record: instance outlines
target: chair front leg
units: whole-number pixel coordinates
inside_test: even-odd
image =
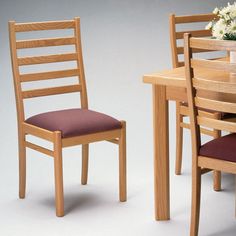
[[[26,153],[25,138],[25,134],[23,132],[19,131],[19,138],[18,143],[19,141],[19,197],[23,199],[24,198],[25,198],[26,180]]]
[[[54,134],[54,165],[55,185],[55,196],[56,214],[59,218],[60,217],[64,216],[64,203],[63,184],[63,172],[62,153],[62,147],[61,132],[59,131],[55,131]]]
[[[89,144],[84,144],[86,145],[82,145],[82,167],[81,182],[82,185],[86,185],[87,184],[88,174],[88,170],[89,154]]]
[[[126,173],[126,125],[125,121],[122,121],[121,135],[119,139],[119,197],[121,202],[125,202],[127,199]]]
[[[191,221],[190,232],[190,236],[198,236],[199,223],[200,209],[201,191],[201,168],[198,167],[197,169],[193,169],[192,172],[192,198],[191,217]]]

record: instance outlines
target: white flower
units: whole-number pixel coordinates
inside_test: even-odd
[[[206,25],[205,29],[208,30],[212,29],[213,25],[213,24],[214,23],[210,22]]]
[[[236,21],[232,21],[229,26],[228,29],[228,30],[231,34],[235,34],[236,32]]]
[[[221,19],[215,23],[212,30],[213,37],[215,37],[217,39],[223,39],[225,34],[228,33],[228,30],[226,25],[223,19]]]
[[[232,6],[229,2],[228,5],[220,10],[219,12],[219,16],[222,18],[223,18],[228,21],[232,19],[233,20],[236,16],[236,3],[232,4]]]
[[[231,5],[230,6],[230,10],[229,8],[230,13],[229,14],[231,19],[232,19],[236,18],[236,3],[235,3]]]
[[[217,7],[213,10],[213,14],[218,14],[219,13],[219,9]]]
[[[217,39],[229,39],[234,40],[236,37],[236,2],[232,3],[228,3],[226,7],[220,8],[220,9],[216,7],[213,11],[214,14],[217,15],[217,19],[212,20],[214,21],[209,22],[205,28],[205,29],[210,30],[212,30],[212,35]]]

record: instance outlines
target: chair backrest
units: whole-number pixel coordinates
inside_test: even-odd
[[[187,16],[176,16],[172,13],[169,17],[170,40],[171,46],[172,60],[172,64],[174,68],[182,66],[184,66],[184,61],[180,61],[180,55],[184,55],[183,39],[184,33],[188,32],[189,34],[190,32],[193,37],[207,37],[212,35],[210,30],[203,29],[197,30],[190,29],[188,30],[181,31],[177,31],[177,25],[190,25],[190,23],[194,23],[207,22],[211,21],[216,18],[215,14],[211,13],[211,14],[185,15]],[[197,53],[202,52],[207,52],[204,50],[196,49],[193,51]]]
[[[25,118],[24,111],[24,100],[36,97],[46,96],[60,94],[76,92],[80,92],[81,104],[82,109],[88,107],[86,86],[84,73],[82,53],[80,30],[80,18],[77,17],[72,20],[58,21],[23,23],[16,23],[13,21],[9,21],[9,30],[12,66],[16,99],[18,118],[18,122],[22,122]],[[33,33],[37,35],[37,31],[50,31],[54,34],[56,31],[65,32],[65,30],[74,32],[68,37],[41,38],[31,39],[17,40],[18,33],[25,32],[30,32],[26,34],[32,35]],[[23,89],[24,85],[28,83],[34,83],[52,80],[64,78],[68,78],[71,77],[77,77],[76,81],[69,85],[68,81],[61,86],[57,86],[53,85],[48,87],[26,90]],[[17,56],[23,51],[34,51],[38,49],[43,50],[46,46],[49,51],[49,47],[55,49],[57,53],[49,54],[48,52],[35,56],[22,56],[24,57]],[[57,70],[51,68],[56,64],[59,65],[66,62],[70,62],[75,64],[73,69],[64,69],[60,66],[63,69]],[[60,47],[68,47],[68,45],[73,47],[73,52],[67,53],[58,53]],[[32,65],[37,68],[31,73],[22,73],[22,68],[32,66]],[[39,72],[40,64],[44,69]],[[46,72],[44,68],[50,68],[46,70]]]
[[[223,120],[218,120],[211,118],[198,115],[198,108],[209,109],[226,113],[232,113],[236,114],[236,105],[235,101],[236,89],[236,79],[232,77],[232,73],[236,73],[236,64],[225,60],[217,60],[197,59],[193,58],[192,53],[195,49],[204,50],[236,51],[236,41],[218,40],[192,37],[187,32],[184,36],[184,49],[185,69],[188,101],[190,112],[190,119],[193,142],[193,149],[195,147],[196,155],[201,144],[199,125],[210,128],[232,132],[236,132],[236,123]],[[200,92],[204,91],[204,93]]]

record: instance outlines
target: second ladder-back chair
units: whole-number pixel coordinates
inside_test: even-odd
[[[210,30],[205,30],[205,25],[210,21],[217,17],[215,14],[203,14],[183,16],[176,16],[172,13],[169,17],[170,31],[170,36],[172,59],[172,64],[174,68],[184,66],[184,61],[182,57],[184,52],[183,41],[183,37],[184,33],[189,32],[195,37],[208,37],[212,35]],[[182,167],[182,160],[183,138],[183,128],[190,129],[190,124],[184,121],[184,117],[189,117],[188,103],[181,101],[176,102],[176,158],[175,171],[176,175],[180,175]],[[217,119],[226,119],[233,116],[232,114],[226,113],[221,113],[217,111],[211,111],[208,109],[202,109],[202,113],[207,117],[211,117]],[[221,135],[219,130],[215,129],[208,129],[201,127],[201,133],[212,137],[217,139]],[[214,171],[214,188],[216,191],[221,189],[221,175],[219,171]],[[192,24],[203,24],[203,30],[201,25],[197,27],[202,29],[191,29]],[[184,30],[178,31],[177,27],[181,26],[188,26]],[[203,53],[207,51],[201,50],[195,49],[193,53]]]
[[[201,182],[201,175],[211,170],[216,170],[236,174],[236,123],[229,120],[217,120],[213,118],[202,116],[198,109],[211,109],[226,113],[230,112],[236,115],[236,81],[235,74],[233,78],[231,73],[236,73],[236,64],[228,61],[210,60],[193,58],[192,53],[196,50],[209,50],[236,51],[236,42],[232,41],[208,39],[201,39],[194,37],[190,37],[190,34],[185,34],[185,69],[187,84],[187,90],[188,102],[190,113],[190,120],[192,143],[192,202],[191,225],[190,236],[198,236],[198,230],[200,210]],[[223,136],[203,144],[201,141],[200,130],[200,126],[202,126],[224,131],[232,133],[224,136]],[[202,213],[207,215],[207,212]]]
[[[64,216],[63,176],[62,153],[62,148],[77,145],[82,145],[82,173],[81,180],[82,184],[87,184],[89,149],[89,143],[100,141],[107,141],[119,145],[119,198],[122,202],[126,201],[126,126],[125,121],[119,121],[107,115],[97,112],[88,109],[87,93],[84,73],[80,29],[80,19],[77,17],[72,20],[43,22],[25,23],[16,23],[12,21],[9,22],[10,43],[13,73],[16,98],[18,125],[19,149],[19,198],[25,198],[26,175],[26,148],[30,148],[36,150],[53,158],[54,164],[55,186],[55,194],[56,216]],[[29,117],[25,117],[24,104],[25,100],[37,97],[73,93],[80,92],[81,107],[78,100],[78,107],[71,109],[60,110],[42,113]],[[33,50],[33,48],[49,47],[58,48],[57,46],[67,46],[73,45],[74,52],[53,54],[47,55],[20,57],[18,53],[24,49]],[[22,32],[47,31],[54,32],[51,30],[63,31],[68,30],[73,33],[68,37],[42,38],[37,39],[17,40],[17,33]],[[75,77],[77,81],[72,84],[54,87],[56,86],[49,87],[26,90],[22,89],[24,84],[42,81],[55,81],[55,79],[67,78]],[[49,66],[55,63],[60,63],[63,62],[73,62],[77,65],[72,69],[64,69],[62,65],[62,70],[48,69],[26,73],[22,73],[21,68],[32,65],[37,66],[41,64]],[[26,140],[27,135],[35,136],[47,140],[53,144],[52,150],[41,146]]]

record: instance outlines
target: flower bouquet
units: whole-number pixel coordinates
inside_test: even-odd
[[[216,17],[213,21],[209,22],[205,29],[211,30],[213,38],[221,40],[236,40],[236,2],[232,3],[234,4],[227,3],[229,4],[225,7],[218,9],[220,8],[215,8],[213,12],[216,16]],[[230,51],[230,62],[232,63],[236,63],[236,51]],[[233,75],[236,77],[236,74]]]
[[[232,3],[234,4],[227,3],[229,4],[225,7],[221,8],[222,9],[215,8],[213,12],[216,16],[216,18],[207,25],[206,28],[207,29],[212,31],[212,36],[217,39],[224,40],[236,40],[236,2]]]

